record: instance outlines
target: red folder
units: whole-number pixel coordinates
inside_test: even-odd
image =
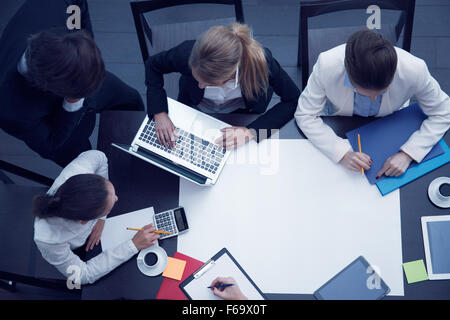
[[[186,265],[181,281],[176,280],[168,278],[164,278],[163,282],[157,295],[155,299],[176,300],[188,300],[184,294],[179,287],[179,284],[182,282],[203,265],[203,262],[197,260],[177,252],[174,254],[174,258],[186,261]]]

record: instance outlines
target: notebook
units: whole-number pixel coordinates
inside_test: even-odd
[[[125,214],[119,215],[106,219],[104,228],[101,237],[101,241],[102,251],[112,249],[131,239],[135,236],[136,232],[125,229],[128,227],[141,228],[153,222],[154,211],[153,207],[143,209]]]
[[[368,124],[346,133],[349,142],[354,150],[359,150],[357,134],[360,133],[361,141],[361,148],[362,152],[370,156],[373,162],[370,170],[365,170],[366,176],[370,183],[374,184],[386,178],[384,175],[377,181],[376,176],[383,166],[387,158],[399,152],[400,148],[409,138],[413,133],[419,129],[422,123],[427,117],[422,111],[419,104],[415,103],[390,115],[371,122]],[[421,163],[423,163],[444,153],[442,145],[437,143],[424,158]],[[414,161],[409,168],[418,165]]]
[[[439,145],[444,149],[444,153],[434,158],[411,167],[400,177],[388,177],[376,183],[379,190],[383,196],[420,177],[450,162],[450,149],[444,140],[440,140]]]
[[[164,278],[163,282],[157,295],[155,299],[176,300],[189,300],[179,287],[179,284],[186,279],[193,273],[203,265],[203,262],[197,260],[178,252],[174,253],[174,258],[186,261],[186,265],[180,282],[176,280],[168,278]]]

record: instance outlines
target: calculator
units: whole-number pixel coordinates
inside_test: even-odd
[[[170,232],[170,234],[160,234],[160,240],[176,236],[185,232],[188,230],[188,225],[184,209],[183,207],[177,207],[177,208],[166,211],[159,213],[154,214],[154,224],[157,230]]]

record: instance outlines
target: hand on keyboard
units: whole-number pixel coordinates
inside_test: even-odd
[[[177,135],[176,129],[174,125],[166,112],[162,112],[154,115],[155,124],[155,128],[157,139],[159,143],[167,148],[174,148]]]
[[[225,132],[225,134],[217,139],[216,139],[215,143],[218,144],[228,150],[234,149],[242,145],[255,138],[254,134],[248,128],[244,127],[228,127],[221,129],[221,132]]]
[[[160,152],[169,154],[182,160],[188,162],[192,165],[209,172],[213,174],[217,171],[226,152],[225,148],[198,137],[180,128],[174,128],[177,130],[176,143],[173,148],[169,148],[159,143],[155,127],[155,121],[150,119],[140,134],[139,139],[153,147],[156,147]]]

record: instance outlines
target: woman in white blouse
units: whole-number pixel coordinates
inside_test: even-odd
[[[85,262],[72,251],[82,247],[89,238],[85,251],[91,249],[99,243],[104,224],[104,220],[118,200],[113,184],[108,179],[108,166],[106,157],[101,151],[91,150],[81,154],[64,169],[46,194],[34,198],[33,205],[33,213],[36,217],[35,222],[34,240],[44,259],[54,266],[67,277],[71,275],[74,267],[78,267],[80,278],[80,284],[92,283],[135,255],[138,251],[153,245],[159,237],[155,232],[152,225],[145,226],[143,231],[138,232],[133,239],[126,242],[113,249],[108,250]]]

